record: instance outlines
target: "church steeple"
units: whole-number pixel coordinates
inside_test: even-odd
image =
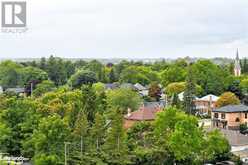
[[[241,69],[239,55],[238,48],[237,50],[236,57],[234,65],[234,75],[236,76],[240,76],[241,74]]]

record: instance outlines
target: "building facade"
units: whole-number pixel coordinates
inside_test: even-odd
[[[197,111],[198,112],[200,113],[198,114],[208,114],[210,115],[212,110],[215,108],[216,108],[216,103],[219,98],[220,97],[210,94],[208,95],[207,95],[201,98],[196,98],[194,101],[195,107]]]
[[[213,110],[211,115],[212,121],[212,127],[222,128],[224,129],[237,130],[239,129],[241,124],[246,124],[247,126],[248,120],[248,106],[246,106],[242,104],[238,105],[230,105],[226,106],[216,109]]]

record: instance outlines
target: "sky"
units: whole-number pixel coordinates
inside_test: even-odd
[[[234,58],[238,47],[241,57],[248,57],[248,0],[27,0],[27,25],[28,31],[21,34],[4,33],[0,32],[0,58],[33,58],[48,57],[51,55],[67,58],[174,58],[190,56],[191,57],[203,57],[207,58],[218,57],[223,57]]]

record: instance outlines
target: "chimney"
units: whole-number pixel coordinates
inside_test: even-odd
[[[127,117],[131,116],[131,110],[132,109],[128,108],[128,112]]]
[[[210,94],[209,99],[210,108],[213,108],[212,97]]]

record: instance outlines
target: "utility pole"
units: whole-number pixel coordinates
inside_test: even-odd
[[[33,82],[31,80],[31,96],[32,98],[33,88]]]
[[[81,157],[82,157],[83,149],[83,138],[81,134],[80,148]]]
[[[65,165],[67,165],[67,145],[72,144],[69,142],[64,142],[65,146],[64,147],[64,151],[65,161]],[[68,154],[69,154],[69,153],[68,152]]]

